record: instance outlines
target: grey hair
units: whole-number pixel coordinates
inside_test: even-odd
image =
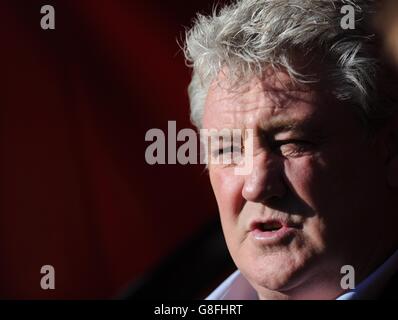
[[[267,67],[286,70],[293,81],[304,83],[318,82],[322,79],[331,86],[330,90],[337,100],[354,105],[368,124],[376,123],[394,111],[397,100],[394,95],[397,90],[380,83],[382,77],[384,82],[390,75],[391,69],[383,65],[379,50],[380,42],[369,22],[375,12],[376,0],[238,0],[220,10],[214,9],[211,16],[198,15],[192,28],[187,31],[184,52],[189,66],[193,68],[192,79],[188,89],[191,108],[191,120],[199,129],[201,126],[205,100],[210,83],[216,79],[220,71],[226,69],[232,84],[238,84],[254,76],[261,76]],[[344,30],[340,25],[342,17],[341,7],[348,4],[355,8],[356,27],[352,30]],[[305,68],[295,61],[299,57],[310,65],[315,62],[321,65],[323,76],[304,72]]]

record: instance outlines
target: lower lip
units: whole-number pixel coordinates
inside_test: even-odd
[[[290,227],[286,226],[282,226],[281,228],[275,231],[264,231],[259,229],[255,229],[251,231],[251,234],[254,240],[262,244],[270,244],[277,243],[295,234],[297,230],[297,228]]]

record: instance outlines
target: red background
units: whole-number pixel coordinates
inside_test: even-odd
[[[217,213],[215,202],[203,166],[179,165],[149,166],[145,161],[145,148],[150,144],[144,140],[146,131],[152,128],[167,129],[167,120],[177,120],[177,129],[190,127],[188,99],[186,92],[190,74],[176,40],[183,39],[184,26],[190,26],[196,11],[211,12],[211,1],[188,1],[110,1],[43,1],[1,0],[0,5],[1,72],[0,111],[1,184],[0,197],[0,298],[110,298],[158,263]],[[42,30],[40,9],[45,3],[55,6],[56,30]],[[54,265],[56,290],[40,289],[41,265]]]

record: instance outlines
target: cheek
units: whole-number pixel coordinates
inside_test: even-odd
[[[222,219],[229,218],[236,218],[241,210],[243,206],[244,202],[242,195],[242,190],[244,182],[242,176],[235,175],[233,169],[228,168],[224,169],[219,169],[215,168],[209,170],[210,179],[211,183],[216,199],[219,208],[220,214]]]
[[[313,247],[320,251],[324,248],[326,223],[324,215],[325,211],[322,207],[323,203],[330,198],[330,192],[329,179],[330,177],[327,173],[327,167],[323,159],[315,156],[304,157],[285,162],[285,175],[289,185],[296,197],[305,204],[306,218],[304,229],[308,241],[310,241]]]
[[[366,199],[368,195],[366,193],[370,180],[365,179],[365,175],[367,165],[366,160],[359,164],[355,156],[350,155],[354,152],[350,152],[343,150],[334,150],[333,152],[290,160],[285,163],[285,175],[294,192],[311,208],[313,212],[325,217],[329,215],[336,217],[343,215],[347,212],[351,212],[356,208],[358,203],[362,203],[364,198]]]
[[[307,208],[309,218],[308,221],[312,223],[317,224],[319,229],[324,229],[320,226],[339,224],[342,216],[343,217],[353,210],[352,193],[351,191],[354,187],[353,168],[348,168],[342,165],[338,161],[320,156],[313,156],[309,157],[304,157],[285,164],[285,172],[286,178],[297,198],[304,202]]]
[[[326,167],[322,159],[313,156],[309,157],[305,157],[289,160],[284,163],[284,170],[285,178],[287,183],[295,194],[310,207],[313,209],[315,192],[321,188],[323,183],[322,179],[316,179],[325,168]]]

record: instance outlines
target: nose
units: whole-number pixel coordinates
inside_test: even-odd
[[[282,165],[279,160],[270,157],[263,153],[263,154],[255,156],[253,160],[253,169],[250,174],[245,177],[244,185],[242,191],[242,197],[248,201],[265,203],[271,199],[278,198],[283,198],[286,192],[286,185],[283,178],[283,170]]]

